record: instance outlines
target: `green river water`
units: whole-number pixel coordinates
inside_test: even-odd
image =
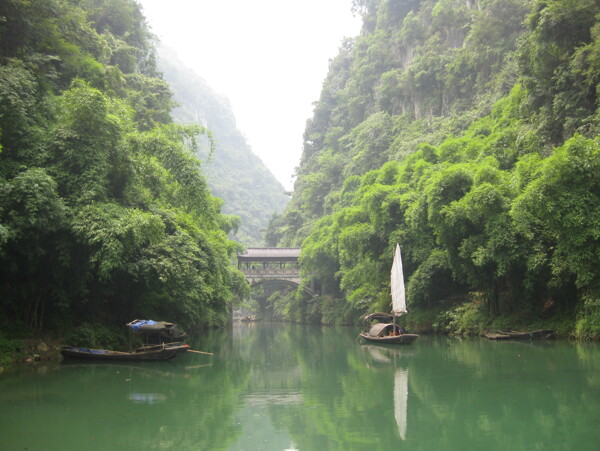
[[[196,349],[214,352],[214,356],[187,354],[167,362],[128,364],[65,363],[49,366],[38,366],[0,375],[0,450],[6,450],[312,450],[600,450],[600,345],[557,341],[527,341],[493,342],[482,339],[458,339],[422,336],[415,344],[386,347],[356,343],[358,329],[262,323],[236,324],[232,330],[211,331],[192,345]]]

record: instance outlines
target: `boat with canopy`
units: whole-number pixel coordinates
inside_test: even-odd
[[[410,344],[418,338],[418,335],[404,333],[403,329],[396,324],[396,318],[403,314],[407,313],[405,288],[402,261],[400,247],[398,243],[395,250],[391,273],[391,287],[392,309],[390,314],[384,313],[375,313],[367,315],[364,319],[368,322],[374,320],[381,321],[371,326],[369,330],[358,335],[365,340],[373,342],[393,344]]]
[[[143,345],[128,352],[102,349],[94,349],[86,347],[78,347],[68,346],[62,347],[60,351],[63,357],[71,359],[135,361],[168,360],[173,358],[190,350],[188,345],[182,342],[187,338],[187,334],[176,325],[170,322],[136,319],[126,325],[133,333],[142,339]]]

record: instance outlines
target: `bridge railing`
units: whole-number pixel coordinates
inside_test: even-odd
[[[300,268],[240,268],[242,272],[246,275],[255,275],[259,276],[262,275],[283,275],[281,276],[300,275]]]

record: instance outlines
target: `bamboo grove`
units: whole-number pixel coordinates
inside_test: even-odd
[[[4,324],[26,325],[29,330],[63,330],[90,322],[109,325],[120,324],[137,317],[153,316],[180,322],[190,328],[223,324],[227,317],[227,303],[247,290],[243,275],[231,266],[230,259],[239,245],[227,239],[227,233],[240,224],[238,218],[221,214],[221,201],[211,195],[194,152],[196,136],[210,133],[204,128],[176,126],[169,115],[173,105],[170,90],[156,70],[153,40],[137,3],[132,0],[8,0],[0,2],[0,307]]]
[[[413,326],[442,332],[475,333],[484,327],[557,322],[564,333],[583,338],[600,337],[600,156],[598,99],[600,75],[600,5],[594,0],[355,0],[354,9],[364,18],[361,35],[345,42],[337,57],[333,59],[318,102],[306,127],[302,160],[298,168],[294,195],[284,215],[273,217],[266,237],[271,243],[303,245],[303,269],[321,284],[323,299],[307,308],[287,309],[300,318],[328,323],[353,321],[363,312],[388,309],[392,248],[398,242],[402,247]]]

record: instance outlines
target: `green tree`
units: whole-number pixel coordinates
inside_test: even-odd
[[[596,140],[589,140],[576,135],[555,151],[554,155],[543,161],[538,177],[532,181],[515,201],[511,212],[518,230],[526,237],[534,242],[534,247],[543,251],[535,256],[548,264],[551,271],[551,286],[572,288],[587,296],[597,299],[599,295],[597,276],[599,268],[598,227],[600,208],[600,190],[598,184],[600,169],[600,150]],[[572,295],[563,301],[572,303],[577,299],[578,295]]]
[[[198,135],[206,135],[210,146],[210,132],[204,127],[173,126],[169,112],[173,105],[169,88],[156,72],[153,41],[138,5],[134,0],[26,1],[9,0],[0,4],[0,307],[6,321],[24,325],[34,331],[62,328],[85,322],[113,325],[148,315],[164,317],[193,328],[225,323],[229,304],[249,289],[241,273],[231,266],[231,257],[240,247],[225,236],[239,225],[238,218],[221,214],[221,201],[210,193],[195,152]]]

